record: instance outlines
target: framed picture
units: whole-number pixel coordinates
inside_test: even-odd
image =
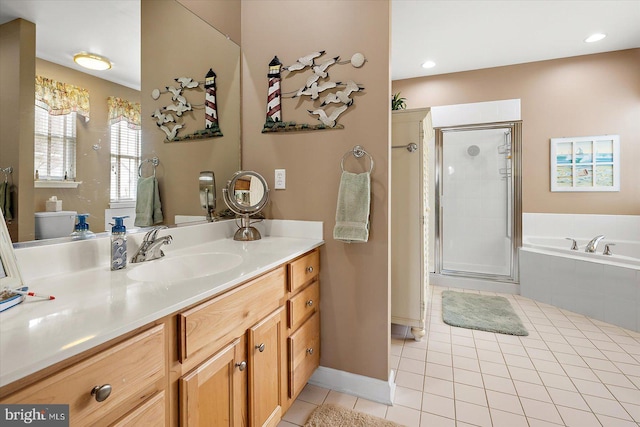
[[[596,136],[557,138],[551,138],[550,155],[551,192],[614,191],[620,191],[620,160],[619,135],[602,135]]]

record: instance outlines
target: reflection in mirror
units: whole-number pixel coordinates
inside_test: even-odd
[[[239,228],[234,236],[234,240],[245,241],[257,240],[261,238],[259,231],[255,228],[251,226],[250,216],[255,215],[261,212],[268,202],[269,198],[269,190],[265,180],[259,173],[252,171],[238,171],[234,175],[228,182],[226,188],[223,188],[223,194],[224,200],[230,210],[240,217],[241,221]]]
[[[112,166],[111,135],[107,118],[107,97],[114,96],[142,104],[142,133],[140,159],[158,157],[162,163],[157,172],[166,225],[174,224],[175,214],[195,214],[201,212],[197,189],[184,191],[192,187],[199,170],[213,170],[220,176],[227,177],[240,168],[239,47],[185,6],[191,2],[170,0],[161,2],[133,0],[99,2],[32,0],[0,0],[0,28],[12,23],[15,18],[23,18],[33,29],[32,39],[14,41],[20,49],[19,60],[5,61],[4,51],[15,47],[5,45],[10,38],[0,37],[3,56],[0,60],[0,78],[3,112],[34,97],[21,91],[38,75],[89,89],[91,105],[91,121],[77,121],[76,180],[83,182],[76,188],[33,188],[35,175],[33,152],[24,155],[24,145],[33,144],[33,107],[3,118],[3,125],[9,121],[19,122],[14,135],[4,131],[0,138],[0,155],[14,167],[12,195],[15,217],[8,227],[14,242],[26,242],[35,238],[35,212],[46,211],[46,202],[55,196],[65,211],[89,213],[91,218],[91,230],[97,233],[110,229],[111,216],[131,214],[136,202],[114,203],[112,190],[115,171]],[[204,140],[168,147],[150,115],[158,106],[149,95],[154,87],[163,87],[182,75],[190,75],[199,79],[212,66],[218,75],[218,111],[225,136],[214,140]],[[101,73],[102,78],[78,71],[71,57],[76,51],[94,48],[78,44],[91,43],[92,35],[75,34],[65,39],[74,46],[57,44],[67,54],[68,63],[56,63],[51,55],[38,51],[38,59],[34,57],[36,35],[52,27],[52,20],[62,22],[68,27],[73,27],[70,16],[97,28],[96,17],[106,20],[111,11],[125,23],[134,15],[137,20],[135,25],[108,32],[110,38],[121,43],[115,50],[136,52],[141,65],[136,83],[106,81],[125,63],[105,49],[99,52],[114,61],[113,69]],[[184,31],[198,28],[199,36],[175,37],[176,21]],[[207,48],[188,46],[187,40],[207,39]],[[133,162],[129,167],[134,184],[137,177],[137,163]],[[93,7],[103,7],[99,10],[81,17],[80,12]],[[30,54],[33,65],[32,71],[24,65],[24,58]],[[55,13],[49,13],[47,7],[53,7],[66,17],[61,20]],[[198,123],[200,111],[189,114],[188,119]],[[20,157],[10,158],[6,153],[17,152],[20,146]],[[146,33],[146,46],[141,41],[141,26]],[[12,72],[4,71],[9,63],[14,63]],[[162,37],[171,37],[171,43],[167,44]],[[162,47],[155,45],[156,40],[163,43]],[[13,100],[7,95],[17,92]],[[147,14],[147,26],[142,26]],[[152,80],[145,86],[145,78]],[[135,13],[127,12],[133,6]],[[37,42],[38,50],[44,44]],[[115,210],[128,209],[128,213]]]

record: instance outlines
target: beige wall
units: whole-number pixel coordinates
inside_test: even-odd
[[[89,221],[92,232],[104,232],[104,210],[109,208],[110,196],[110,135],[109,131],[107,97],[116,96],[131,102],[140,102],[140,92],[82,72],[43,60],[36,59],[36,73],[51,79],[81,87],[88,90],[90,95],[90,121],[86,122],[79,115],[77,121],[76,180],[83,182],[76,189],[35,189],[33,206],[36,212],[45,210],[45,201],[54,194],[62,203],[63,210],[71,210],[80,213],[90,213]],[[93,150],[93,144],[99,144],[100,150]]]
[[[32,208],[34,191],[33,186],[34,171],[33,166],[33,153],[35,69],[35,24],[21,19],[17,19],[0,26],[0,100],[0,168],[12,166],[14,170],[9,182],[12,186],[13,214],[14,220],[9,223],[8,227],[12,241],[32,240],[34,236],[34,218]],[[27,209],[20,209],[26,205]]]
[[[523,126],[523,212],[600,214],[640,214],[640,180],[637,173],[640,156],[640,49],[620,51],[473,71],[394,81],[392,85],[393,93],[400,92],[407,100],[407,108],[413,108],[517,98],[521,99]],[[610,193],[550,193],[549,140],[553,137],[584,136],[619,133],[621,140],[621,191]]]
[[[325,245],[321,252],[322,366],[385,380],[388,376],[389,322],[389,192],[390,78],[390,1],[242,1],[243,90],[243,167],[263,174],[273,189],[275,168],[286,168],[287,190],[273,190],[267,217],[323,221]],[[345,129],[289,133],[261,133],[266,114],[268,64],[276,54],[284,65],[291,65],[297,58],[319,50],[326,50],[325,59],[338,55],[347,60],[356,52],[362,52],[369,61],[358,70],[349,65],[334,66],[328,70],[333,81],[353,79],[367,89],[355,97],[354,105],[338,119]],[[375,159],[375,168],[372,174],[371,229],[369,242],[363,244],[345,244],[332,239],[342,156],[358,144],[362,145]],[[308,101],[287,99],[283,101],[282,120],[316,124],[317,119],[306,112],[312,104]],[[293,77],[283,73],[282,92],[298,89],[308,75]],[[365,166],[350,156],[346,164],[354,172]]]
[[[160,162],[157,173],[165,223],[173,224],[175,215],[205,215],[205,211],[200,207],[198,189],[199,171],[212,170],[215,174],[218,192],[217,211],[225,209],[220,188],[240,166],[240,48],[176,1],[165,1],[143,0],[141,5],[142,17],[142,122],[143,158],[159,157]],[[166,135],[159,129],[151,115],[157,109],[172,103],[170,94],[162,94],[158,100],[153,100],[150,95],[155,87],[164,90],[165,86],[178,85],[173,79],[184,76],[203,81],[210,68],[217,74],[217,106],[220,129],[225,136],[184,142],[165,142]],[[178,135],[186,135],[205,128],[204,109],[204,92],[201,87],[184,92],[188,102],[194,104],[194,110],[183,115],[185,126]]]
[[[179,2],[210,24],[236,44],[241,45],[241,31],[240,27],[241,11],[241,0],[177,0]]]

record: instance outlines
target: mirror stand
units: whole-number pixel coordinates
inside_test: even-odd
[[[239,228],[234,235],[234,240],[239,241],[252,241],[261,239],[261,235],[259,231],[255,227],[251,226],[249,214],[243,214],[240,218],[240,224]]]
[[[261,235],[257,229],[251,226],[250,216],[259,213],[265,206],[269,199],[269,189],[265,180],[260,174],[252,171],[238,171],[234,175],[227,183],[226,188],[223,188],[223,198],[229,209],[235,213],[240,219],[240,225],[234,236],[234,240],[239,241],[253,241],[261,239]]]

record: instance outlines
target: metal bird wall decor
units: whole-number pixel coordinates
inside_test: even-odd
[[[359,53],[353,54],[350,60],[340,61],[340,56],[334,56],[323,61],[319,59],[326,53],[322,50],[300,57],[290,65],[284,67],[276,55],[269,64],[268,82],[267,113],[262,133],[273,132],[317,130],[324,129],[340,129],[345,127],[337,122],[340,115],[354,104],[354,94],[360,93],[366,88],[352,80],[344,81],[334,81],[330,79],[331,67],[350,64],[357,69],[363,66],[366,60],[363,54]],[[300,102],[311,103],[311,108],[304,108],[320,122],[316,124],[310,124],[282,121],[282,98],[298,98]],[[302,87],[286,92],[281,91],[282,72],[295,73],[310,73]]]
[[[223,136],[219,128],[216,101],[216,75],[211,68],[206,75],[204,81],[200,81],[184,76],[172,79],[176,82],[166,86],[163,90],[153,89],[151,96],[154,100],[158,100],[162,94],[170,94],[172,103],[156,109],[151,117],[155,119],[157,127],[164,132],[166,136],[165,142],[171,142],[195,139],[199,139]],[[178,132],[185,127],[183,115],[196,109],[205,109],[205,129],[196,131],[183,137],[178,137]],[[202,86],[205,92],[205,99],[203,103],[193,104],[187,101],[187,91],[198,88]],[[167,124],[173,122],[173,127]]]

